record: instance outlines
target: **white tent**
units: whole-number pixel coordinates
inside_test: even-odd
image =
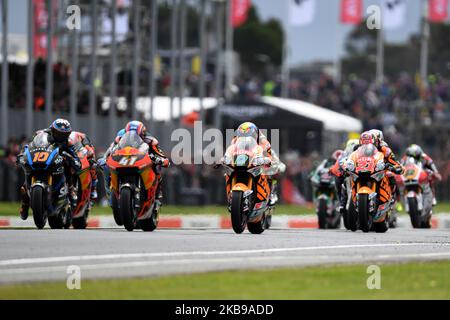
[[[323,122],[325,131],[340,132],[361,132],[363,127],[361,121],[355,118],[327,109],[305,102],[298,100],[286,99],[274,97],[262,97],[261,101],[265,103],[279,108],[289,112],[297,114],[301,116]]]

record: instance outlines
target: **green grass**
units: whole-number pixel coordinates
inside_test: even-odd
[[[358,265],[315,267],[296,269],[280,269],[260,271],[241,271],[206,273],[201,274],[169,276],[158,278],[139,278],[133,279],[82,281],[80,290],[67,290],[66,281],[47,283],[0,286],[0,299],[269,299],[273,300],[282,299],[450,299],[450,261],[381,265],[381,290],[369,290],[366,285],[368,276],[366,265]]]
[[[189,215],[200,214],[223,215],[227,215],[229,214],[225,205],[221,206],[163,206],[161,210],[161,215]],[[276,207],[276,214],[298,215],[301,214],[314,214],[314,210],[305,207],[281,205]],[[19,216],[19,210],[20,204],[13,202],[0,202],[0,216]],[[97,205],[93,207],[92,215],[112,215],[112,210],[108,207],[101,207]]]
[[[225,205],[222,206],[163,206],[161,211],[162,215],[192,215],[196,214],[229,215]],[[315,214],[314,209],[300,206],[278,205],[275,211],[275,215],[294,215]],[[0,202],[0,216],[19,216],[19,203],[11,202]],[[433,211],[435,214],[444,213],[450,213],[450,202],[443,202],[436,206]],[[97,205],[93,207],[92,215],[112,215],[111,209],[108,207],[101,207]]]

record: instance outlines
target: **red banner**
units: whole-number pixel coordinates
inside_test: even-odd
[[[231,22],[233,27],[235,28],[240,26],[246,22],[248,17],[248,11],[251,6],[251,0],[232,0],[232,7]]]
[[[356,25],[362,22],[362,0],[341,0],[341,15],[340,19],[343,24],[351,24]]]
[[[34,16],[34,34],[33,38],[34,50],[34,57],[37,58],[43,57],[44,59],[47,55],[47,36],[46,34],[47,30],[48,14],[45,0],[33,0]],[[56,9],[57,1],[53,1],[53,21],[55,21],[56,15]],[[52,42],[52,47],[56,48],[57,41],[56,37],[53,37]]]
[[[432,22],[439,23],[444,22],[447,20],[448,16],[448,0],[429,0],[429,21]]]

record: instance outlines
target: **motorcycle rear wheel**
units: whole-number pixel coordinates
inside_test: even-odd
[[[349,228],[352,232],[356,232],[358,229],[358,213],[356,212],[354,204],[352,200],[351,200],[347,214],[347,219]]]
[[[232,227],[235,233],[240,234],[244,231],[247,223],[246,222],[245,216],[243,212],[243,192],[241,191],[233,191],[232,193],[231,216]]]
[[[119,207],[117,198],[114,192],[115,191],[111,191],[111,205],[114,219],[117,225],[122,226],[123,226],[123,222],[121,214]]]
[[[151,217],[147,219],[139,221],[139,225],[143,231],[151,232],[155,230],[157,228],[158,224],[158,212],[155,211],[157,210],[153,210]]]

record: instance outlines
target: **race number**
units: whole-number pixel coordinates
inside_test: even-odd
[[[49,157],[49,153],[47,152],[38,152],[34,154],[33,162],[43,162],[47,161],[48,157]]]

